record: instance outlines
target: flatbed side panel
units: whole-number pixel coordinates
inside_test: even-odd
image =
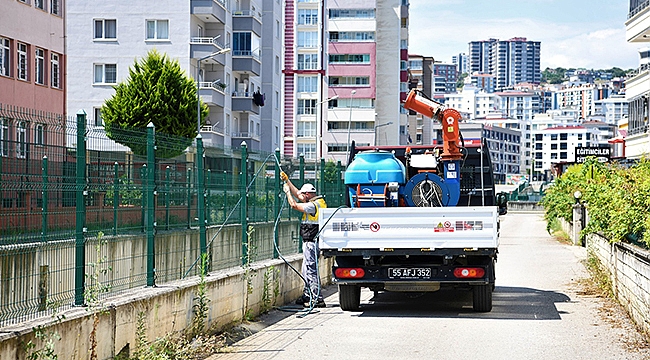
[[[450,248],[498,248],[498,209],[495,205],[484,207],[444,207],[440,208],[406,207],[390,208],[386,207],[362,208],[322,209],[319,218],[321,230],[319,240],[320,249],[379,249],[414,248],[427,249]]]

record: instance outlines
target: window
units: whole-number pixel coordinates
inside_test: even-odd
[[[583,136],[583,134],[578,134],[578,140],[582,140]]]
[[[36,145],[44,145],[44,125],[42,124],[37,124],[35,128],[35,137],[34,141]]]
[[[370,54],[330,54],[329,57],[329,62],[332,63],[370,63]]]
[[[314,99],[298,99],[297,115],[313,115],[315,114],[316,106],[316,100]]]
[[[50,13],[56,15],[61,15],[60,2],[59,0],[51,0],[50,5]]]
[[[18,79],[27,81],[27,45],[23,43],[18,43],[17,50],[17,57],[18,61],[17,64],[17,74]]]
[[[102,117],[101,112],[101,108],[94,108],[94,125],[97,126],[104,126]]]
[[[400,49],[408,49],[408,41],[404,39],[400,40]]]
[[[543,144],[541,143],[536,143],[535,146],[535,150],[542,150],[543,148]]]
[[[4,38],[0,38],[0,75],[5,76],[10,76],[9,68],[10,70],[10,63],[9,59],[10,51],[9,40]]]
[[[279,93],[278,91],[275,91],[275,109],[279,109],[280,98]]]
[[[329,41],[333,42],[344,41],[373,41],[375,37],[375,32],[338,32],[334,31],[329,33]]]
[[[401,27],[404,28],[408,28],[408,18],[401,18]]]
[[[60,82],[59,61],[59,55],[54,53],[51,53],[51,86],[54,88],[60,88]]]
[[[298,61],[297,66],[299,70],[313,70],[318,69],[318,54],[298,54]]]
[[[279,20],[276,20],[276,38],[280,38],[281,31],[280,24]]]
[[[375,18],[375,9],[329,9],[329,19],[344,18]]]
[[[16,152],[17,152],[16,156],[19,158],[25,158],[26,156],[27,131],[26,122],[22,121],[18,123],[16,131]]]
[[[147,20],[146,28],[146,40],[165,40],[169,39],[169,27],[168,20]]]
[[[43,85],[44,83],[45,76],[44,61],[44,57],[45,51],[42,49],[36,48],[35,53],[35,83]]]
[[[43,10],[45,10],[45,0],[35,0],[34,4],[36,8]]]
[[[551,150],[557,150],[558,146],[557,148],[557,144],[551,144]]]
[[[251,43],[251,32],[234,32],[233,35],[233,55],[238,56],[251,56],[251,52],[252,48]]]
[[[301,143],[297,144],[297,150],[298,154],[300,154],[304,155],[305,159],[315,159],[315,153],[316,145],[314,144],[299,144]]]
[[[543,157],[543,153],[541,152],[535,152],[535,159],[541,160]]]
[[[365,85],[369,85],[369,77],[350,77],[343,76],[339,77],[329,77],[329,86],[344,86]]]
[[[298,121],[297,124],[297,137],[315,137],[316,135],[316,122],[314,121]]]
[[[567,159],[567,152],[560,152],[560,159]]]
[[[275,73],[278,74],[280,73],[280,61],[279,56],[275,56]]]
[[[567,143],[565,142],[561,142],[560,145],[560,150],[567,150]]]
[[[94,19],[94,39],[116,39],[116,19]]]
[[[9,143],[9,129],[8,120],[6,119],[0,119],[0,156],[8,157]]]
[[[116,68],[116,64],[94,64],[94,84],[117,84]]]
[[[297,46],[299,47],[314,48],[318,46],[318,32],[314,31],[308,31],[310,32],[304,31],[299,31],[298,34],[298,39]]]
[[[558,139],[558,135],[556,134],[551,134],[551,140],[556,141]]]
[[[298,25],[317,25],[318,23],[318,9],[299,9],[298,12]]]
[[[568,136],[567,137],[567,133],[561,133],[560,136],[560,140],[562,140],[566,141]]]
[[[298,92],[317,92],[318,90],[318,77],[316,76],[299,76],[298,79],[298,84],[297,88]]]
[[[559,159],[558,158],[558,154],[556,153],[551,153],[550,159],[551,158],[553,160]]]

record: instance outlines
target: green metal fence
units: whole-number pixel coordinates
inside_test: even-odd
[[[103,127],[87,127],[85,112],[81,112],[71,118],[0,106],[0,130],[4,134],[0,143],[0,327],[51,314],[53,308],[59,309],[87,304],[87,291],[100,283],[108,286],[102,297],[130,289],[159,284],[198,274],[198,259],[205,253],[209,259],[209,270],[216,270],[299,252],[298,225],[299,213],[289,209],[281,189],[279,166],[294,179],[297,186],[304,181],[311,181],[320,190],[331,208],[344,204],[341,165],[320,161],[315,172],[314,164],[305,165],[304,159],[280,159],[279,152],[250,154],[245,146],[238,149],[210,147],[204,148],[200,138],[181,155],[171,159],[155,157],[157,152],[174,146],[183,140],[156,133],[153,127],[130,131],[121,131],[119,135],[144,151],[140,155],[109,139]],[[99,265],[108,270],[92,276]]]

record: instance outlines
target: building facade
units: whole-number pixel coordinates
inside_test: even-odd
[[[329,108],[322,138],[326,160],[339,161],[347,165],[348,147],[352,140],[359,145],[392,145],[405,143],[408,136],[407,128],[408,122],[407,115],[401,104],[408,90],[408,2],[404,0],[377,1],[373,0],[360,0],[355,2],[331,1],[327,2],[328,58],[328,88],[327,98],[337,98],[329,103]]]
[[[648,48],[650,44],[650,2],[637,0],[629,0],[629,9],[628,18],[625,23],[626,29],[626,41],[644,48],[639,51],[640,63],[635,75],[625,81],[626,95],[629,105],[629,110],[627,128],[627,136],[625,140],[625,156],[632,158],[639,158],[645,154],[650,153],[650,121],[649,117],[650,111],[650,52]]]
[[[472,73],[488,73],[495,76],[496,86],[497,90],[513,86],[516,84],[527,82],[537,84],[541,82],[540,54],[541,44],[539,41],[530,41],[522,37],[517,37],[507,40],[492,39],[481,41],[474,41],[469,43],[470,61],[470,68]]]

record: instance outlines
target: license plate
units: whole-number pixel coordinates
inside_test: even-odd
[[[431,278],[431,268],[388,268],[388,277],[392,279],[427,279]]]

